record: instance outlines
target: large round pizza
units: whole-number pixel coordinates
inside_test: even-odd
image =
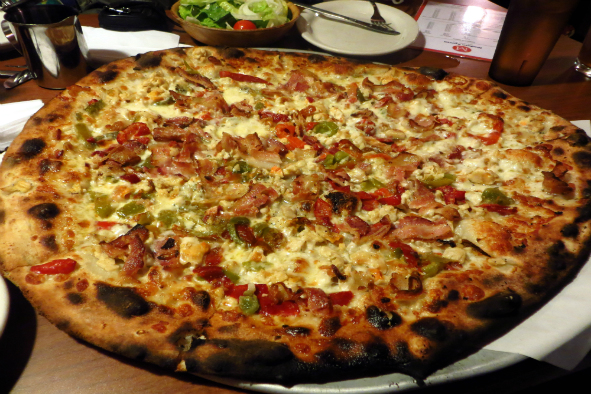
[[[492,83],[431,68],[412,69],[361,63],[322,55],[201,47],[154,52],[105,65],[60,94],[32,117],[5,155],[0,172],[0,262],[4,275],[18,286],[35,307],[60,329],[105,349],[177,371],[283,383],[319,381],[398,371],[422,378],[512,326],[559,290],[589,256],[591,207],[591,144],[585,133],[555,114],[513,97]]]

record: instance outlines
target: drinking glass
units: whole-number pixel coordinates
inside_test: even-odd
[[[583,45],[579,54],[575,62],[575,70],[579,71],[588,77],[591,77],[591,27],[584,40]]]

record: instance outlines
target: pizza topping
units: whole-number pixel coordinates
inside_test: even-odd
[[[68,258],[64,259],[57,259],[40,265],[32,266],[31,268],[31,272],[41,274],[51,275],[62,274],[68,274],[73,272],[77,266],[77,262],[73,259]]]
[[[269,82],[261,78],[256,77],[239,73],[237,73],[226,71],[220,71],[219,76],[220,74],[220,78],[222,78],[227,77],[239,82],[250,82],[255,83],[270,84]]]

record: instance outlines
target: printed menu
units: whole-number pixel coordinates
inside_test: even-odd
[[[427,50],[444,53],[448,53],[456,56],[473,58],[485,60],[492,60],[506,14],[504,11],[497,11],[475,6],[466,6],[429,1],[424,3],[417,13],[416,17],[421,34],[413,45]]]

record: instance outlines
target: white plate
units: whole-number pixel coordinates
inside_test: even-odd
[[[1,336],[5,326],[8,317],[9,305],[9,297],[8,290],[5,283],[1,275],[0,277],[0,336]]]
[[[298,384],[288,387],[276,384],[258,383],[213,376],[201,376],[207,379],[223,384],[234,387],[257,392],[277,394],[383,394],[413,391],[421,387],[414,379],[407,375],[394,373],[380,376],[332,382],[321,384]],[[492,372],[515,364],[528,358],[518,354],[491,351],[483,349],[436,372],[427,378],[424,382],[428,386],[451,382]]]
[[[396,36],[378,33],[347,23],[335,21],[321,15],[317,16],[313,11],[304,10],[297,22],[297,26],[304,39],[320,48],[339,54],[367,56],[388,54],[405,48],[415,40],[419,32],[418,24],[411,16],[395,8],[381,4],[377,4],[381,14],[388,23],[402,34]],[[364,21],[370,22],[373,11],[371,4],[365,1],[330,1],[314,5],[319,8]]]

